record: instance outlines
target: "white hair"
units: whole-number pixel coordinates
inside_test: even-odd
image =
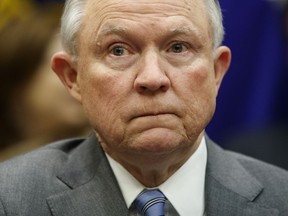
[[[223,18],[221,8],[218,0],[204,0],[204,2],[206,6],[211,29],[212,33],[213,40],[212,41],[212,45],[214,49],[220,46],[222,43],[224,39],[224,32],[225,34],[223,23]]]
[[[80,30],[83,18],[85,14],[85,4],[86,0],[66,0],[65,2],[65,6],[61,21],[61,33],[62,43],[65,50],[66,51],[71,54],[75,56],[77,55],[77,39],[78,33]]]
[[[62,43],[65,50],[73,56],[77,56],[77,37],[80,30],[83,18],[85,14],[85,4],[87,0],[66,0],[65,4],[65,8],[63,14],[61,22],[61,33]],[[224,29],[222,19],[222,12],[218,0],[204,0],[205,6],[206,6],[211,28],[213,38],[212,43],[213,48],[216,48],[221,45],[224,37]]]

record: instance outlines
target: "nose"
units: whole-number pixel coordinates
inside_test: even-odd
[[[171,84],[170,80],[165,71],[163,68],[163,64],[161,64],[161,62],[160,58],[157,53],[153,52],[149,52],[139,61],[141,61],[139,65],[138,72],[134,82],[134,87],[138,93],[148,93],[165,92],[170,88]]]

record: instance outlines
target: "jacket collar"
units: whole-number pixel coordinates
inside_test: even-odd
[[[278,210],[263,206],[260,206],[254,202],[258,196],[260,196],[264,188],[261,183],[248,172],[235,158],[232,154],[228,154],[222,149],[214,143],[206,136],[208,158],[206,171],[205,194],[206,215],[232,216],[244,216],[248,215],[259,216],[265,215],[274,216],[278,215]]]
[[[128,210],[125,203],[117,182],[102,149],[94,135],[79,145],[68,158],[65,166],[57,176],[60,181],[67,185],[70,189],[58,194],[52,196],[47,199],[48,204],[54,216],[64,216],[68,215],[79,216],[90,216],[107,215],[111,216],[128,215]]]

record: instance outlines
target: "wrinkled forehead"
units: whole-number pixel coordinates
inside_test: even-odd
[[[156,17],[174,17],[180,16],[185,17],[195,22],[208,22],[207,11],[205,7],[204,0],[87,0],[85,8],[84,26],[91,25],[97,28],[104,22],[108,19],[118,19],[116,18],[124,19],[126,18],[131,19],[136,18],[134,19],[140,18],[144,16],[148,17],[152,19]]]

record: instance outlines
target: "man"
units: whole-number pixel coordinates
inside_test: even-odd
[[[82,104],[95,131],[95,135],[85,140],[75,140],[61,141],[24,156],[5,163],[1,167],[0,187],[1,215],[52,215],[56,216],[75,215],[154,215],[218,215],[222,216],[229,215],[288,215],[288,174],[283,170],[237,154],[226,152],[215,145],[204,133],[204,129],[213,116],[218,89],[230,63],[230,49],[221,45],[223,34],[220,9],[217,1],[209,0],[87,0],[67,0],[62,22],[62,34],[65,51],[54,55],[52,62],[53,68],[73,97]]]

